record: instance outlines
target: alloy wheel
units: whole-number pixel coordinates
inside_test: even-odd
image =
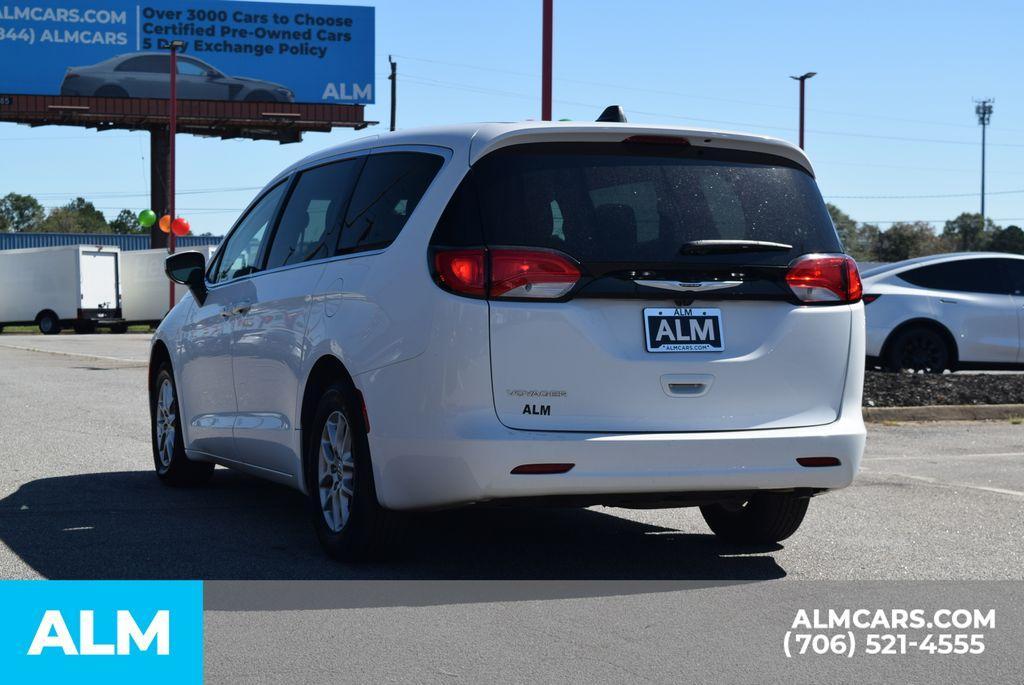
[[[174,392],[172,384],[168,378],[164,378],[158,392],[156,408],[156,426],[157,450],[161,466],[165,469],[169,468],[173,457],[176,433],[177,412]]]
[[[907,369],[931,371],[940,371],[944,365],[945,351],[940,343],[933,336],[925,334],[912,335],[905,341],[900,358],[900,363],[903,368]]]
[[[318,463],[318,488],[322,514],[329,529],[334,532],[340,532],[349,520],[354,492],[353,485],[355,464],[352,448],[352,434],[347,420],[341,411],[334,411],[327,418],[321,436]]]

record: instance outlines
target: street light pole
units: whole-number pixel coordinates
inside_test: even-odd
[[[985,181],[986,161],[985,157],[986,153],[986,130],[989,123],[993,111],[994,99],[989,98],[982,100],[976,100],[976,106],[975,110],[978,118],[978,122],[982,129],[981,164],[981,199],[980,203],[981,225],[981,230],[984,231],[985,225]]]
[[[173,40],[167,44],[170,51],[169,71],[170,81],[169,104],[169,135],[167,193],[168,216],[173,224],[175,217],[175,146],[177,115],[176,90],[176,67],[178,50],[184,48],[184,42],[180,40]],[[172,228],[168,233],[168,255],[175,254],[176,237]],[[175,285],[173,281],[169,281],[169,311],[175,306]]]
[[[553,19],[553,0],[543,0],[542,53],[542,121],[548,121],[552,120],[552,53],[553,31],[552,25]]]
[[[391,81],[390,90],[391,101],[390,106],[390,131],[396,131],[397,81],[397,64],[389,54],[388,58],[390,69],[390,74],[388,78]]]
[[[799,76],[791,76],[790,78],[799,81],[799,147],[804,150],[805,144],[805,139],[804,135],[805,127],[805,81],[815,76],[817,72],[808,72]]]

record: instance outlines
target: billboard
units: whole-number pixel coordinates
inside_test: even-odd
[[[34,95],[66,95],[90,97],[167,98],[169,93],[169,40],[182,40],[185,46],[179,52],[177,78],[179,99],[316,103],[321,104],[365,104],[374,103],[374,7],[211,0],[22,0],[0,0],[0,93]]]

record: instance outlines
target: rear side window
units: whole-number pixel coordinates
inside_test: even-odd
[[[146,55],[127,59],[115,67],[115,71],[119,71],[168,74],[169,70],[169,55]]]
[[[397,237],[443,163],[443,158],[434,154],[410,152],[372,154],[367,160],[360,176],[347,213],[337,252],[341,254],[360,250],[377,249],[387,246]]]
[[[1016,295],[1024,294],[1024,260],[1014,259],[999,259],[998,261],[1002,263],[1004,270],[1009,282],[1009,288],[1011,292]]]
[[[339,236],[342,220],[353,191],[360,170],[366,158],[359,157],[312,168],[301,173],[288,199],[276,232],[266,265],[270,269],[311,260],[332,256]]]
[[[792,250],[757,254],[759,263],[784,265],[803,253],[841,251],[841,246],[815,182],[805,170],[780,157],[736,151],[672,145],[551,143],[514,146],[492,153],[477,163],[452,201],[435,234],[435,244],[464,244],[480,233],[487,244],[552,248],[566,253],[582,262],[669,263],[694,260],[680,255],[680,248],[689,241],[716,239],[771,241],[792,245]],[[752,258],[748,255],[715,255],[715,261]]]
[[[913,285],[931,289],[966,292],[998,294],[1009,294],[1009,288],[1004,279],[999,259],[967,259],[919,267],[899,274],[899,278]]]

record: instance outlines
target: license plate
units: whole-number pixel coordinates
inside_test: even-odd
[[[715,352],[724,350],[721,309],[690,308],[644,308],[646,346],[647,352]]]

